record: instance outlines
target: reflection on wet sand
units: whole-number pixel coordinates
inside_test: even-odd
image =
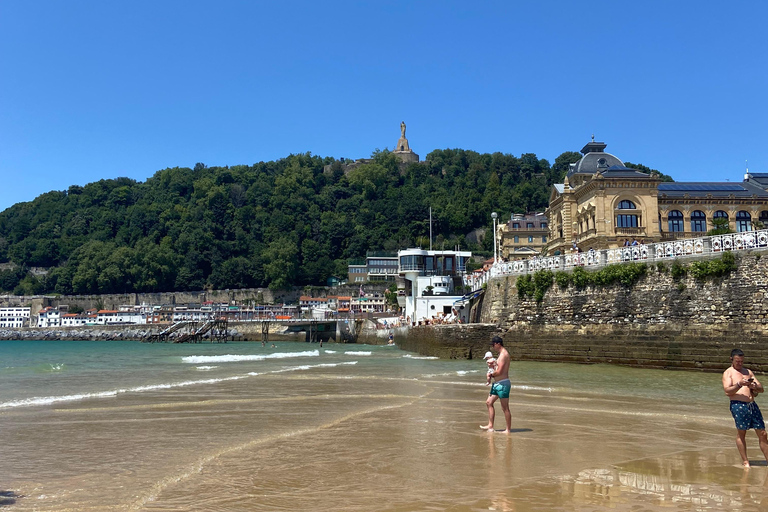
[[[683,452],[661,459],[635,461],[609,469],[593,469],[580,471],[574,478],[563,477],[559,486],[559,493],[568,499],[576,506],[592,506],[594,510],[628,510],[637,508],[641,504],[645,506],[644,510],[764,510],[768,502],[768,471],[762,468],[757,471],[736,467],[721,453]]]

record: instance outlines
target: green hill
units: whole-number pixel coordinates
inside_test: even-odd
[[[44,194],[30,202],[17,204],[0,213],[0,262],[13,262],[0,272],[0,289],[18,294],[52,293],[110,293],[237,288],[269,286],[275,290],[293,285],[322,285],[330,275],[345,276],[348,258],[363,256],[367,250],[389,250],[429,243],[428,209],[431,205],[436,248],[459,246],[477,251],[489,250],[492,242],[488,236],[483,248],[465,238],[470,231],[490,226],[490,211],[497,211],[504,220],[513,212],[541,211],[546,207],[550,185],[561,180],[570,162],[578,160],[579,153],[565,152],[552,165],[530,153],[517,157],[503,153],[483,154],[457,149],[431,151],[424,162],[403,165],[392,153],[376,150],[370,161],[351,170],[338,160],[303,154],[250,166],[177,168],[162,169],[144,183],[125,178],[110,179]],[[28,273],[31,267],[49,268],[46,275]]]

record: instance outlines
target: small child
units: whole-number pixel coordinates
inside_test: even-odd
[[[484,357],[488,366],[486,384],[487,386],[491,384],[492,376],[495,371],[497,367],[496,359],[495,359],[490,351],[487,351]]]

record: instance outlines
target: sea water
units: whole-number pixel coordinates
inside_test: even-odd
[[[512,362],[512,434],[480,431],[479,426],[487,421],[485,367],[482,361],[449,361],[411,354],[389,346],[289,343],[169,344],[143,344],[136,342],[0,341],[0,505],[12,505],[11,510],[208,510],[215,511],[320,510],[336,511],[491,510],[527,511],[618,510],[764,510],[768,499],[768,471],[753,434],[748,439],[752,470],[742,470],[734,442],[735,432],[718,374],[637,369],[600,365]],[[504,428],[504,418],[497,406],[496,431]]]

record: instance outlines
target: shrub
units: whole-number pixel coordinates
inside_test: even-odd
[[[519,299],[523,300],[534,293],[534,287],[531,276],[532,275],[526,274],[518,277],[516,283],[517,290]]]
[[[683,278],[687,275],[687,271],[686,267],[677,260],[674,260],[671,266],[670,272],[672,277],[675,281],[679,280]]]
[[[690,272],[693,277],[698,280],[704,280],[711,277],[721,277],[726,275],[737,268],[734,254],[731,252],[724,252],[720,258],[710,260],[698,261],[691,264]]]
[[[553,282],[553,273],[548,270],[540,270],[531,275],[529,274],[518,277],[516,285],[519,299],[523,300],[526,298],[533,297],[537,303],[541,303],[547,291],[551,286]]]
[[[585,269],[581,267],[575,267],[572,272],[572,281],[576,288],[581,289],[585,288],[591,282],[589,273]]]
[[[557,283],[561,290],[565,290],[571,282],[571,274],[563,271],[557,271],[554,276],[555,282]]]

